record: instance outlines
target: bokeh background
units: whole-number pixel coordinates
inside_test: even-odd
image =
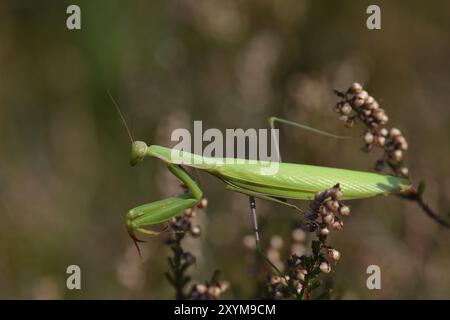
[[[203,120],[204,128],[264,128],[267,116],[276,115],[340,134],[360,134],[362,127],[347,132],[331,110],[336,100],[332,88],[345,89],[356,80],[381,102],[393,124],[403,131],[411,144],[407,159],[414,181],[427,180],[426,199],[444,215],[450,210],[449,144],[450,132],[450,3],[445,1],[347,1],[278,0],[238,1],[202,0],[141,1],[40,1],[0,1],[0,247],[0,298],[54,299],[131,298],[159,299],[173,297],[173,291],[164,278],[169,250],[160,239],[151,239],[142,247],[145,260],[141,262],[124,228],[124,215],[131,207],[181,192],[178,184],[161,162],[153,158],[134,168],[128,166],[130,142],[106,90],[117,99],[135,137],[150,144],[171,145],[170,134],[174,128],[191,128],[194,120]],[[335,232],[330,240],[343,256],[333,275],[324,277],[333,283],[336,298],[378,299],[419,298],[450,298],[450,232],[440,228],[413,205],[391,196],[351,202],[353,213],[341,232]],[[195,217],[202,230],[202,238],[187,241],[185,246],[197,256],[196,266],[189,271],[195,280],[206,281],[216,268],[232,286],[224,298],[253,298],[258,294],[252,256],[244,244],[252,229],[246,196],[229,193],[218,180],[201,174],[201,183],[210,206]],[[371,171],[377,155],[367,155],[360,150],[361,140],[343,142],[290,128],[281,129],[282,160]],[[296,212],[260,201],[257,202],[265,245],[274,235],[283,240],[281,259],[289,253]],[[82,268],[82,290],[66,290],[66,268],[73,263]],[[373,263],[382,269],[382,290],[369,291],[366,287],[366,268]],[[382,11],[382,30],[370,31],[365,26],[369,4],[379,4]],[[82,30],[66,30],[67,5],[79,4],[82,12]]]

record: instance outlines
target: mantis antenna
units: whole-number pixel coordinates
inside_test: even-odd
[[[113,97],[109,91],[110,90],[106,90],[118,113],[124,125],[130,139],[131,143],[135,142],[134,141],[133,137],[130,130],[122,113],[120,108]]]
[[[123,123],[132,144],[134,140],[130,130],[123,115],[120,108],[115,100],[111,94],[109,90],[105,89],[108,95],[113,103]],[[131,236],[139,255],[141,259],[142,262],[143,260],[143,256],[138,243],[141,242],[146,242],[139,239],[138,240],[135,236]]]

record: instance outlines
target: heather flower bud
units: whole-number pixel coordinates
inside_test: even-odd
[[[324,222],[329,225],[333,224],[334,220],[334,216],[333,214],[329,214],[325,216],[324,215],[323,220]]]
[[[200,236],[201,232],[201,230],[199,226],[195,226],[191,228],[190,232],[192,236],[196,237]]]
[[[205,198],[203,198],[197,205],[198,208],[202,209],[206,208],[208,204],[208,200]]]
[[[374,137],[372,133],[368,132],[366,132],[366,134],[364,136],[364,141],[368,144],[369,144],[373,143],[374,139]]]
[[[339,213],[343,216],[349,216],[351,212],[349,207],[344,205],[339,208]]]
[[[352,108],[350,104],[346,103],[341,107],[341,110],[340,110],[342,114],[347,115],[348,115],[352,112]]]
[[[370,105],[370,109],[374,110],[379,109],[379,103],[376,101],[375,101]]]
[[[325,206],[321,206],[320,211],[321,216],[324,216],[322,217],[329,215],[330,213],[329,209]]]
[[[372,110],[366,109],[367,110],[363,110],[364,115],[367,117],[368,117],[372,114]]]
[[[358,95],[354,97],[353,102],[353,106],[357,108],[362,106],[365,100],[359,96],[359,93]]]
[[[219,283],[220,289],[223,292],[227,291],[230,286],[229,282],[227,281],[222,281]]]
[[[401,149],[406,151],[408,149],[408,145],[406,141],[400,145],[400,147]]]
[[[298,294],[300,294],[302,290],[303,286],[300,282],[297,282],[296,285],[296,287],[295,287]]]
[[[193,209],[191,208],[187,208],[189,209],[186,209],[184,213],[186,217],[190,218],[195,217],[196,213],[197,212]]]
[[[324,227],[320,229],[318,233],[320,234],[318,235],[325,236],[329,235],[330,232],[328,228],[326,227]]]
[[[389,133],[391,137],[401,136],[399,135],[401,135],[401,131],[400,130],[396,128],[392,128],[390,131],[390,133]]]
[[[338,231],[342,229],[343,227],[343,221],[339,220],[335,220],[334,222],[333,220],[332,227],[333,229]]]
[[[203,294],[208,290],[206,286],[203,284],[197,284],[195,287],[195,289],[198,293]]]
[[[362,91],[358,94],[356,96],[359,98],[364,100],[365,101],[369,96],[367,92],[367,91],[364,90]]]
[[[341,193],[340,188],[339,184],[338,184],[333,187],[334,188],[329,189],[329,195],[333,198],[331,199],[336,200],[339,199],[342,195],[342,191]]]
[[[388,130],[386,128],[382,128],[379,132],[381,136],[386,137],[388,134]]]
[[[322,272],[325,273],[330,273],[331,271],[331,267],[329,263],[324,261],[324,262],[321,263],[319,267]]]
[[[380,147],[383,147],[385,145],[386,139],[386,138],[381,136],[377,136],[375,139],[375,144]]]
[[[332,201],[328,201],[326,204],[329,210],[334,211],[335,211],[339,208],[339,204],[338,201],[334,200]]]
[[[305,269],[298,269],[296,272],[296,278],[301,281],[304,281],[305,279],[305,275],[307,274],[307,270]]]
[[[349,89],[349,92],[353,94],[359,94],[363,89],[361,85],[361,84],[355,82],[355,83],[352,84]]]
[[[382,120],[384,115],[385,115],[385,113],[383,109],[379,108],[379,109],[374,110],[373,115],[376,120],[380,121]]]
[[[219,287],[217,286],[212,286],[208,289],[208,293],[212,296],[216,298],[220,296],[221,291]]]
[[[370,109],[371,104],[372,105],[375,100],[372,96],[368,96],[365,101],[364,105]]]
[[[341,256],[340,252],[334,249],[330,248],[327,252],[329,257],[334,261],[335,261],[335,262],[339,260]]]
[[[397,162],[401,161],[402,157],[402,151],[397,149],[398,150],[394,150],[394,152],[392,154],[392,158]]]
[[[404,167],[400,169],[401,176],[402,175],[405,177],[407,177],[409,173],[409,172],[408,168]]]
[[[397,136],[396,138],[398,146],[399,144],[400,149],[405,150],[409,149],[408,148],[408,145],[406,139],[402,136]]]

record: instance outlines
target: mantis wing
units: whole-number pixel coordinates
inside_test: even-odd
[[[280,197],[306,200],[314,198],[315,193],[322,191],[339,183],[343,194],[342,199],[353,199],[364,198],[401,191],[407,188],[410,184],[407,180],[396,177],[367,172],[299,164],[285,163],[278,163],[278,169],[276,173],[268,175],[262,175],[260,170],[269,166],[268,162],[259,161],[255,164],[247,163],[240,164],[238,163],[217,166],[214,173],[238,186],[246,189],[273,196]]]

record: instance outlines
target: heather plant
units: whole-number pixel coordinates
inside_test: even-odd
[[[175,299],[182,299],[209,300],[218,299],[228,288],[228,282],[224,281],[219,281],[219,275],[220,273],[217,269],[212,275],[210,280],[203,283],[198,283],[190,284],[191,278],[188,274],[188,269],[195,264],[196,260],[194,255],[183,248],[182,243],[186,236],[196,238],[200,237],[201,231],[200,226],[193,224],[192,220],[196,215],[198,210],[207,208],[207,199],[203,198],[195,208],[186,209],[182,215],[173,218],[169,223],[166,232],[167,234],[164,240],[165,244],[171,248],[172,256],[168,257],[169,271],[164,274],[175,291]],[[187,192],[186,187],[182,185],[183,189]]]
[[[376,148],[380,149],[382,154],[380,158],[375,162],[374,169],[379,172],[386,170],[393,175],[406,178],[411,178],[411,174],[405,161],[405,154],[408,149],[408,143],[402,132],[396,127],[388,127],[389,118],[386,112],[374,98],[358,83],[353,83],[347,90],[343,92],[335,90],[336,95],[340,98],[334,109],[340,115],[339,119],[343,121],[345,127],[350,128],[354,126],[356,121],[360,121],[366,129],[363,135],[364,145],[363,150],[368,153],[372,152]],[[430,207],[424,199],[425,181],[419,181],[415,187],[414,184],[402,193],[397,194],[401,198],[415,202],[426,214],[440,225],[446,228],[450,228],[450,223],[447,217],[443,217]]]

